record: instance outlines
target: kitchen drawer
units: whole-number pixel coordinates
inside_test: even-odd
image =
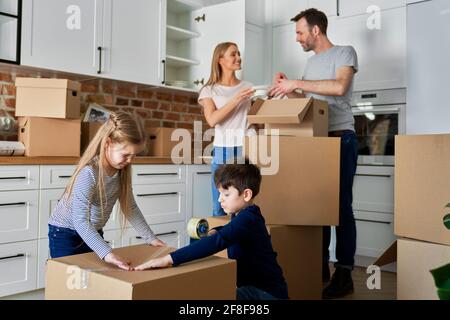
[[[357,232],[357,246],[356,255],[370,257],[378,257],[393,243],[396,238],[394,234],[394,230],[393,215],[391,214],[372,212],[365,212],[355,211],[355,215]]]
[[[113,208],[110,216],[104,228],[103,227],[103,231],[118,229],[122,228],[121,227],[120,222],[121,218],[121,214],[119,204],[119,202],[117,201]]]
[[[0,243],[4,243],[36,239],[38,235],[38,202],[39,190],[31,190],[29,191],[8,191],[0,192]]]
[[[40,172],[40,189],[46,189],[65,188],[69,182],[76,168],[76,165],[42,165]]]
[[[132,184],[135,185],[155,184],[170,183],[185,183],[186,177],[186,172],[185,166],[181,165],[132,165]]]
[[[168,185],[141,185],[133,186],[133,191],[136,202],[143,214],[148,224],[158,224],[185,220],[186,205],[185,200],[185,184],[170,184]]]
[[[45,287],[45,277],[47,260],[50,259],[49,244],[49,240],[47,239],[39,239],[38,241],[37,270],[37,289],[41,289]]]
[[[6,244],[0,244],[0,297],[6,296],[22,292],[30,291],[36,289],[37,261],[37,240],[30,241]]]
[[[394,210],[394,167],[370,166],[358,166],[354,180],[353,187],[353,208],[357,210],[390,213],[393,214]]]
[[[41,239],[48,238],[48,225],[49,219],[60,198],[61,198],[65,190],[66,189],[50,189],[48,190],[40,190],[39,213],[39,230],[38,237]]]
[[[121,230],[106,230],[108,231],[104,231],[104,235],[103,236],[106,242],[113,248],[120,248],[122,245],[122,237]]]
[[[169,247],[179,248],[185,246],[185,238],[186,230],[184,222],[177,222],[175,223],[168,223],[164,224],[150,225],[153,231],[161,241],[165,242]],[[136,231],[132,228],[127,228],[124,233],[122,243],[123,246],[128,246],[140,244],[144,244],[145,242],[142,238],[137,235]]]
[[[0,191],[20,190],[39,189],[39,165],[11,165],[5,165],[0,167]]]

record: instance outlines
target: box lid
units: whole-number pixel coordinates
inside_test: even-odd
[[[102,260],[94,253],[81,254],[49,260],[67,265],[75,265],[82,269],[116,279],[134,285],[163,278],[170,277],[179,274],[189,273],[201,269],[206,269],[226,264],[231,264],[235,261],[213,256],[183,264],[174,268],[155,269],[143,271],[124,271],[113,265],[107,263]],[[155,247],[147,245],[138,245],[114,249],[113,252],[125,259],[132,262],[132,266],[136,266],[151,259],[163,256],[177,249],[169,247]]]
[[[17,77],[15,81],[16,87],[22,87],[45,88],[55,88],[68,89],[78,91],[81,89],[81,83],[77,82],[66,79],[57,79],[35,78],[29,78]]]
[[[295,99],[265,100],[257,99],[252,105],[247,117],[249,123],[252,124],[275,123],[280,124],[298,124],[302,122],[309,109],[313,102],[313,98],[299,98]]]

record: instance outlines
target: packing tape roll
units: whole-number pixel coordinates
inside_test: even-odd
[[[207,220],[202,218],[191,218],[188,223],[187,226],[187,231],[190,238],[195,239],[199,239],[207,236],[209,230],[209,226]]]

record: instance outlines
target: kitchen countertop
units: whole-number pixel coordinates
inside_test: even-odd
[[[78,157],[37,157],[15,156],[16,157],[0,156],[0,165],[45,165],[49,164],[58,165],[72,165],[77,164],[80,158]],[[173,164],[171,157],[161,157],[145,156],[137,157],[133,160],[132,164]]]

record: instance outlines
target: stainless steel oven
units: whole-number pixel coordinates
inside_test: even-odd
[[[355,120],[355,130],[358,140],[358,164],[375,165],[394,165],[395,147],[395,135],[401,134],[405,134],[405,125],[406,89],[393,89],[373,91],[354,92],[352,102],[352,109]]]

